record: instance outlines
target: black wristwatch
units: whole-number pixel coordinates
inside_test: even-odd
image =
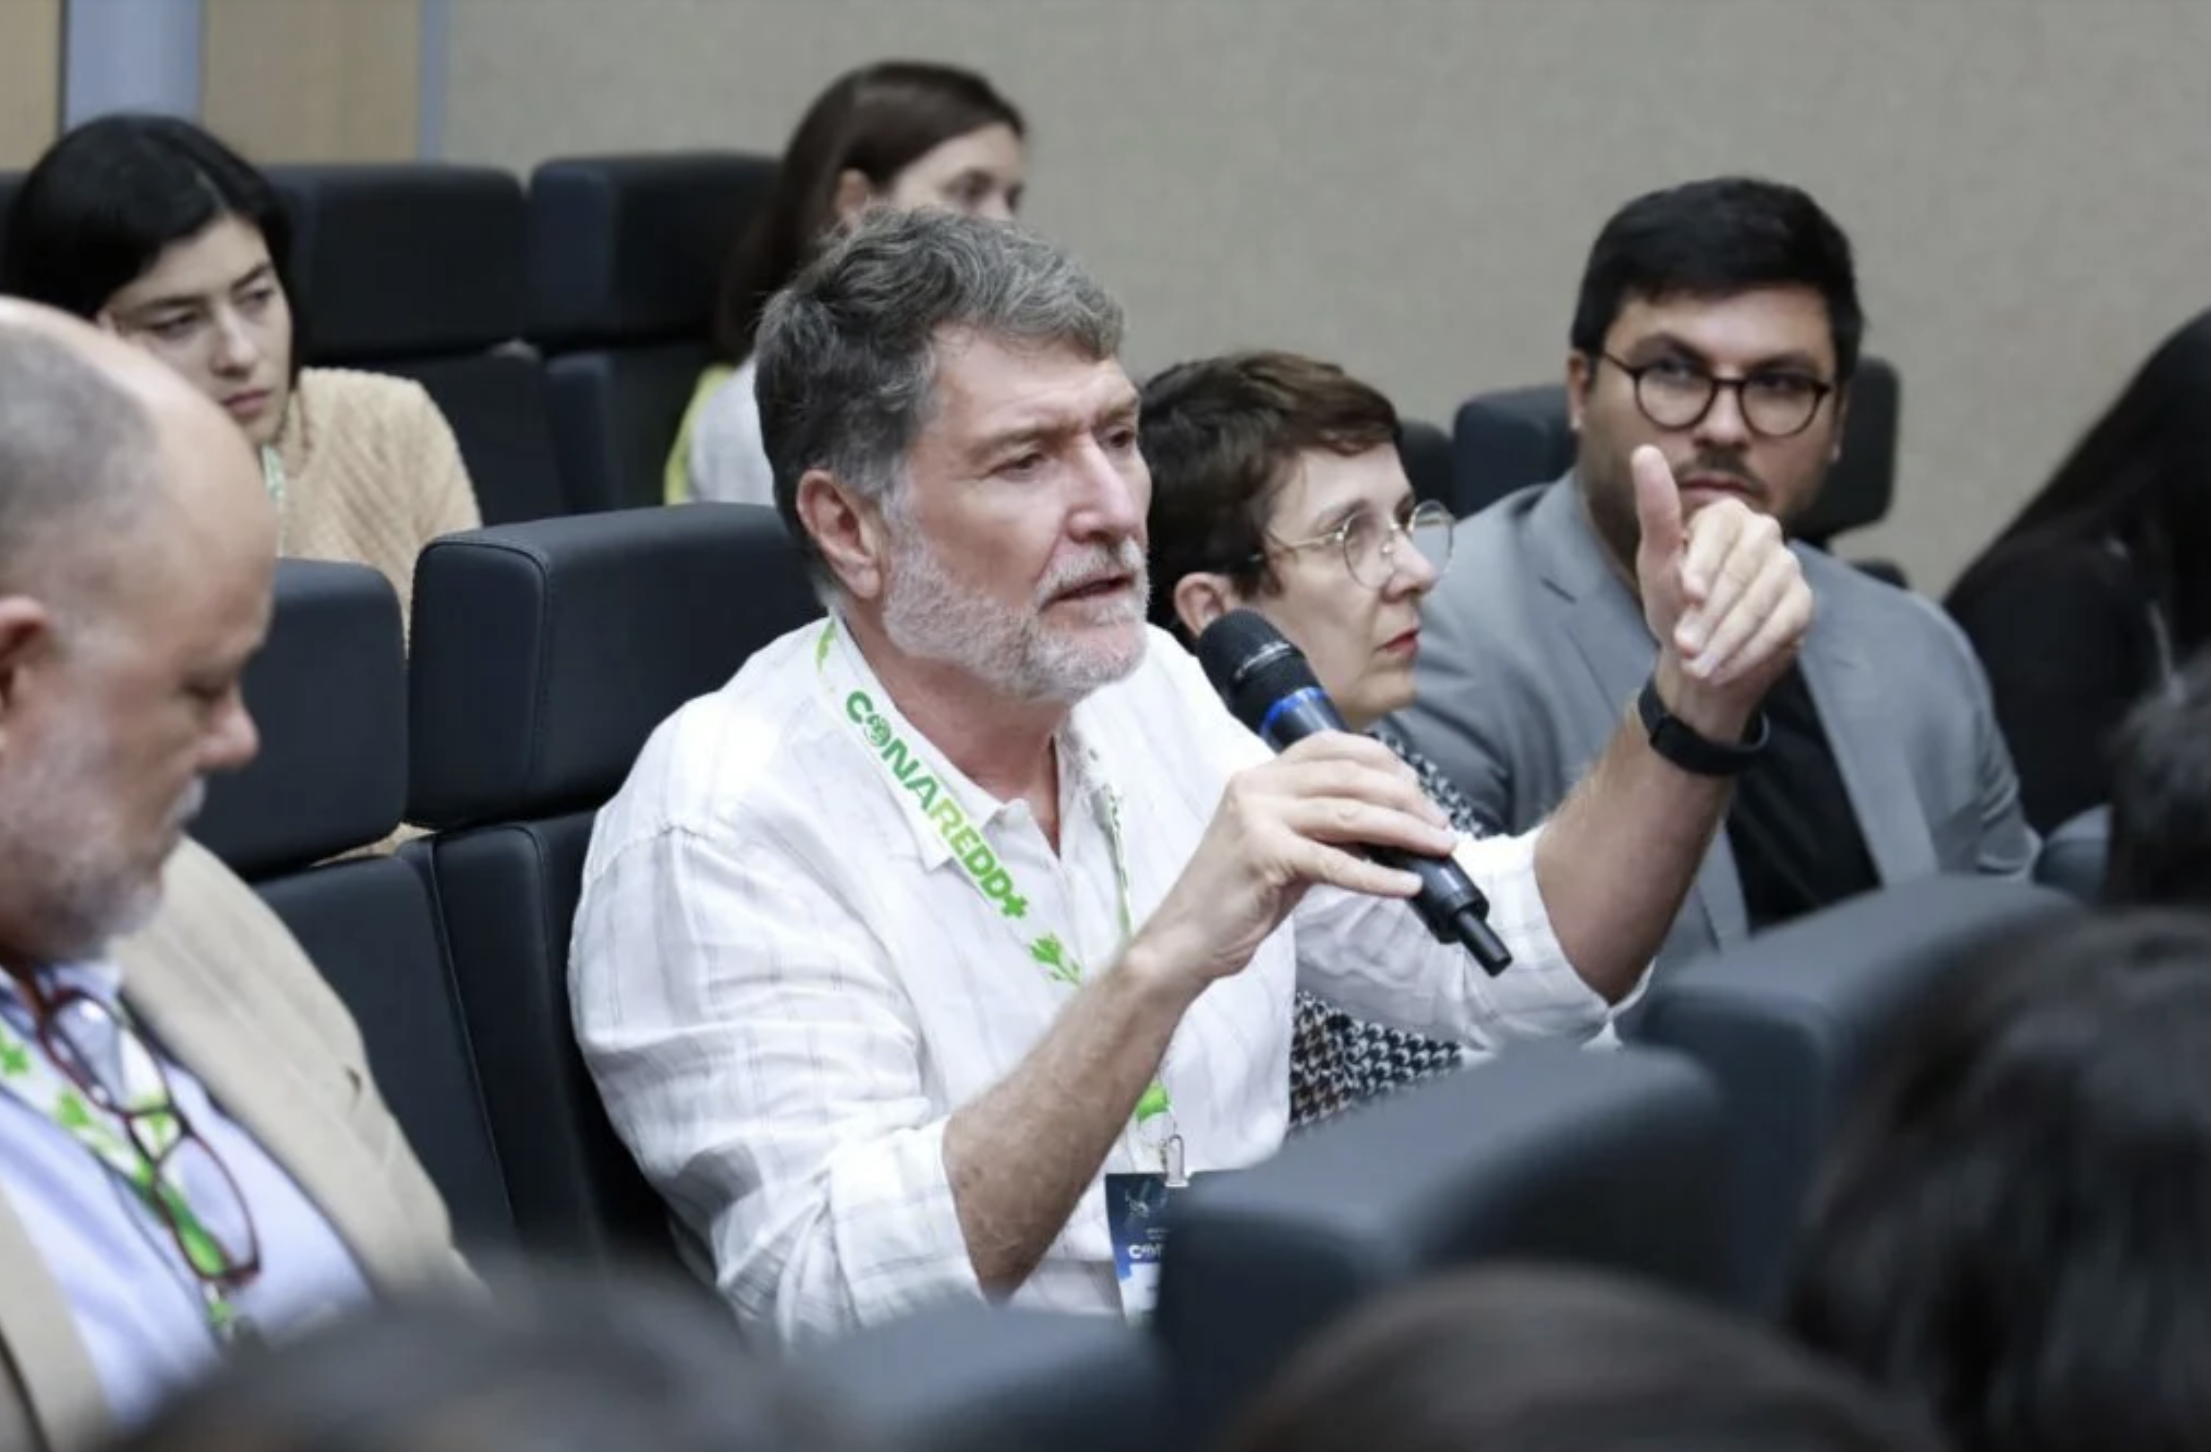
[[[1647,679],[1637,700],[1638,713],[1653,749],[1668,762],[1691,774],[1716,777],[1736,776],[1757,760],[1767,744],[1770,729],[1764,711],[1758,711],[1740,743],[1730,744],[1711,741],[1671,714],[1659,697],[1655,676]]]

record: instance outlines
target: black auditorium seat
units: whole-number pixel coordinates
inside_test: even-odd
[[[1180,1425],[1204,1437],[1260,1390],[1307,1339],[1358,1303],[1441,1268],[1492,1258],[1563,1260],[1622,1270],[1702,1294],[1718,1288],[1724,1272],[1725,1127],[1720,1092],[1705,1073],[1682,1056],[1652,1050],[1592,1051],[1563,1043],[1517,1047],[1465,1072],[1419,1086],[1291,1141],[1274,1160],[1247,1170],[1200,1177],[1170,1205],[1156,1322],[1176,1376]]]
[[[1416,499],[1424,501],[1434,500],[1449,506],[1451,501],[1453,458],[1451,440],[1445,432],[1434,424],[1412,419],[1401,419],[1397,444],[1398,453]]]
[[[243,772],[214,778],[193,835],[260,891],[351,1011],[384,1097],[447,1203],[464,1248],[489,1249],[512,1242],[515,1227],[427,883],[411,865],[385,857],[326,860],[383,840],[399,823],[406,787],[406,680],[397,600],[384,577],[363,565],[281,561],[268,643],[247,670],[243,693],[261,734],[261,752]]]
[[[22,174],[13,172],[0,172],[0,247],[4,247],[9,212],[15,195],[23,180]]]
[[[1754,1314],[1771,1310],[1778,1296],[1815,1162],[1898,1032],[1961,966],[2015,936],[2034,931],[2079,906],[2059,893],[2023,881],[1944,875],[1882,889],[1758,935],[1726,951],[1685,965],[1652,984],[1636,1037],[1689,1054],[1711,1071],[1727,1095],[1733,1144],[1731,1295]]]
[[[650,732],[683,701],[721,686],[757,647],[820,613],[793,546],[773,511],[747,505],[707,505],[571,517],[453,535],[431,543],[418,564],[412,640],[410,819],[441,831],[406,850],[430,869],[499,1151],[525,1243],[545,1251],[615,1263],[641,1251],[667,1254],[666,1214],[609,1125],[572,1034],[567,978],[570,935],[595,811],[620,785]]]
[[[906,1452],[1134,1452],[1174,1452],[1195,1445],[1174,1416],[1164,1348],[1117,1318],[1016,1310],[972,1302],[924,1310],[900,1321],[856,1333],[795,1359],[793,1375],[834,1407],[855,1432]]]
[[[531,176],[528,201],[526,337],[546,357],[554,433],[567,496],[579,511],[638,507],[662,502],[664,465],[701,372],[710,360],[709,341],[719,275],[733,238],[765,200],[775,172],[774,158],[728,151],[554,159],[541,164]]]
[[[525,254],[525,203],[519,180],[501,169],[433,164],[338,164],[274,166],[268,170],[295,220],[294,273],[307,364],[359,368],[409,377],[424,385],[455,430],[487,525],[567,513],[554,452],[544,367],[518,340],[522,332]]]

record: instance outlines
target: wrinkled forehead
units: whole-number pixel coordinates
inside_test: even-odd
[[[967,329],[941,331],[932,345],[933,422],[958,435],[990,435],[1008,432],[1041,433],[1092,428],[1103,418],[1135,414],[1139,392],[1116,356],[1095,357],[1072,342],[1012,340]]]

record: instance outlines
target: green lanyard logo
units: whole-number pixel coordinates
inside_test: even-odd
[[[1005,921],[1030,958],[1052,982],[1078,989],[1086,979],[1083,967],[1058,934],[1048,930],[1029,937],[1023,927],[1031,905],[974,820],[920,745],[910,742],[861,686],[838,687],[829,685],[837,623],[826,621],[815,651],[817,669],[834,701],[841,688],[841,713],[892,786],[945,842],[966,881]],[[1115,795],[1107,789],[1104,823],[1115,876],[1119,928],[1123,945],[1133,934],[1129,885]],[[1155,1080],[1139,1099],[1134,1116],[1139,1125],[1171,1111],[1171,1102],[1163,1085]]]
[[[1014,889],[1013,880],[962,806],[863,691],[855,688],[845,697],[845,715],[859,727],[868,745],[902,790],[912,795],[919,810],[944,840],[971,884],[1008,919],[1019,921],[1028,913],[1028,901]]]

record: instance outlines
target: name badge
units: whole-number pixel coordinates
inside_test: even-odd
[[[1143,1325],[1151,1316],[1157,1300],[1161,1261],[1167,1233],[1166,1216],[1173,1189],[1164,1174],[1110,1173],[1105,1178],[1108,1221],[1120,1298],[1124,1314],[1132,1324]]]

